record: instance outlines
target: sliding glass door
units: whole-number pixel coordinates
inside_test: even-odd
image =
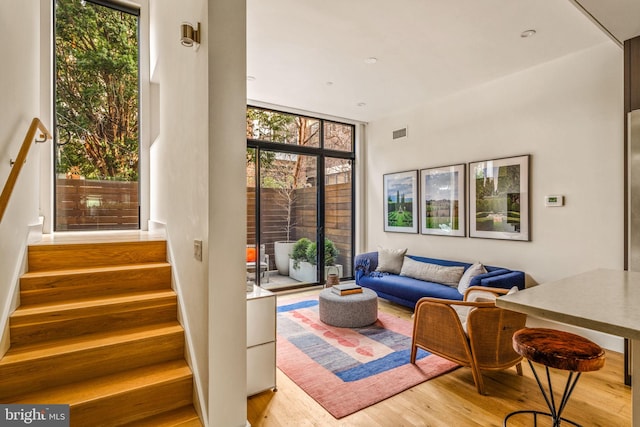
[[[250,277],[266,289],[278,289],[296,287],[325,282],[328,273],[338,273],[341,278],[352,278],[353,236],[353,126],[349,125],[250,107],[247,114],[247,205],[248,219],[247,266]]]

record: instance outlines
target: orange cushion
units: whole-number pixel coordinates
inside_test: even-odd
[[[252,248],[246,248],[246,262],[255,262],[256,260],[256,248],[254,247],[250,247]]]

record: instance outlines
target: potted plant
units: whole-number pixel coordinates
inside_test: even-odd
[[[289,263],[289,276],[292,278],[301,282],[317,282],[317,243],[311,241],[307,238],[301,238],[294,245]],[[325,268],[324,277],[326,281],[329,268],[334,267],[338,269],[339,278],[342,276],[342,265],[335,264],[336,259],[339,252],[334,243],[329,239],[325,239]]]

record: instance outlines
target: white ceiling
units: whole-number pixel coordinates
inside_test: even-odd
[[[247,80],[247,95],[250,100],[360,121],[370,121],[394,114],[451,94],[598,44],[612,41],[584,12],[567,0],[247,0],[247,74],[255,79]],[[605,25],[621,13],[620,8],[640,5],[640,0],[578,0],[593,14],[598,13],[605,18],[597,19]],[[522,39],[521,32],[535,28],[536,36]],[[629,25],[609,29],[627,35]],[[377,57],[377,64],[367,64],[364,59]],[[608,9],[603,4],[616,6]]]

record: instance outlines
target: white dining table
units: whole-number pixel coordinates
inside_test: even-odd
[[[524,313],[536,317],[573,325],[630,339],[632,349],[637,350],[631,352],[631,373],[638,373],[637,378],[632,379],[632,426],[640,427],[640,272],[605,269],[598,269],[536,286],[509,295],[501,296],[496,301],[496,305],[503,308]]]

